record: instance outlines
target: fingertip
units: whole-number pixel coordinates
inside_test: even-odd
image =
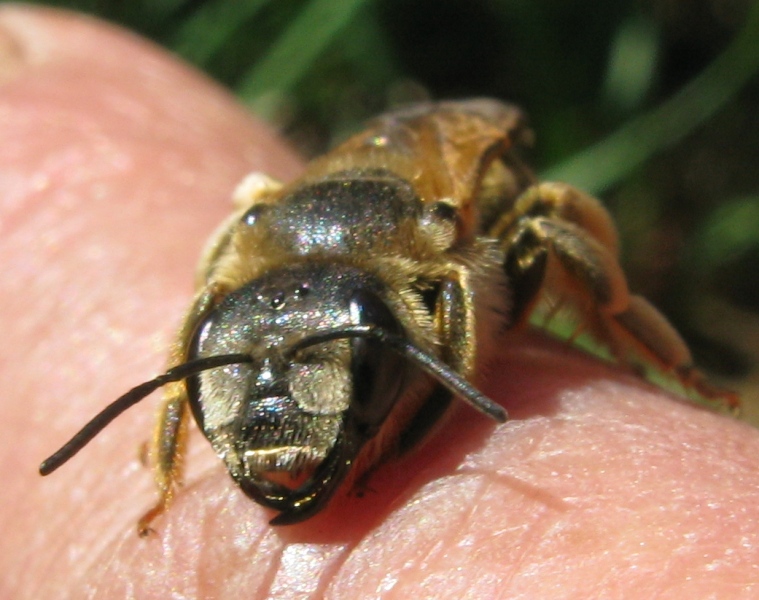
[[[6,401],[0,405],[0,421],[9,426],[0,446],[0,475],[6,488],[2,498],[3,538],[0,542],[0,574],[18,574],[14,588],[18,595],[46,597],[85,585],[87,554],[112,545],[133,531],[133,516],[151,502],[150,476],[133,460],[134,448],[150,434],[151,406],[125,415],[54,478],[42,480],[34,463],[115,397],[152,373],[161,371],[174,328],[191,296],[194,266],[204,238],[231,209],[230,193],[245,173],[258,169],[287,180],[300,169],[297,157],[265,125],[251,117],[228,92],[150,43],[111,25],[65,11],[7,5],[0,8],[0,122],[0,166],[0,255],[6,275],[0,284],[3,342],[0,379]],[[61,559],[56,548],[80,548]]]

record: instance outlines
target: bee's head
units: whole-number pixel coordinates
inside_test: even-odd
[[[165,384],[186,380],[190,406],[201,429],[244,492],[258,502],[281,512],[271,523],[287,524],[301,521],[320,511],[344,480],[361,450],[391,419],[387,419],[420,371],[432,377],[438,384],[498,421],[506,420],[506,412],[480,393],[434,355],[413,343],[402,323],[403,304],[376,277],[345,264],[306,261],[274,270],[227,295],[198,325],[187,361],[138,386],[111,403],[39,467],[45,476],[64,464],[120,414]]]
[[[377,280],[355,268],[341,265],[304,262],[267,273],[226,296],[199,326],[195,336],[191,359],[240,353],[249,355],[252,361],[211,369],[188,378],[190,403],[197,422],[242,489],[262,504],[292,513],[293,520],[300,520],[315,512],[340,484],[361,448],[379,430],[411,379],[412,364],[375,336],[363,334],[373,328],[404,339],[404,330],[382,295],[384,290]]]

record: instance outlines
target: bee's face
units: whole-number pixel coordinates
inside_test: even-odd
[[[197,421],[236,481],[253,498],[276,509],[298,507],[298,498],[312,494],[315,485],[325,497],[338,486],[364,443],[374,435],[401,394],[408,365],[396,354],[372,340],[357,338],[312,343],[303,340],[313,335],[368,323],[399,333],[400,325],[380,297],[382,287],[375,279],[351,267],[308,262],[274,271],[226,296],[199,327],[195,337],[193,358],[239,353],[251,355],[252,362],[208,370],[188,380],[190,403]]]

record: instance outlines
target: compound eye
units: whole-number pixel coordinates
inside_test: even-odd
[[[260,222],[262,217],[271,209],[271,205],[267,204],[255,204],[245,212],[241,219],[242,223],[250,227],[254,227]]]
[[[354,397],[351,408],[355,420],[363,435],[370,437],[381,425],[394,405],[400,390],[404,384],[405,375],[408,365],[399,355],[377,340],[366,338],[357,338],[351,341],[352,356],[351,373],[354,389]],[[377,295],[367,290],[358,289],[353,296],[350,309],[355,323],[375,325],[387,333],[403,335],[403,329],[387,304]]]

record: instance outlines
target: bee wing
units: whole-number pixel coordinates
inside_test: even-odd
[[[483,176],[493,161],[517,148],[529,145],[533,139],[524,114],[517,107],[489,99],[477,99],[464,101],[418,104],[383,115],[371,123],[367,130],[350,138],[320,160],[315,161],[309,171],[316,174],[356,168],[371,169],[388,169],[410,181],[423,201],[428,202],[445,199],[456,207],[462,225],[462,238],[476,232],[478,210],[475,200],[482,184]]]

